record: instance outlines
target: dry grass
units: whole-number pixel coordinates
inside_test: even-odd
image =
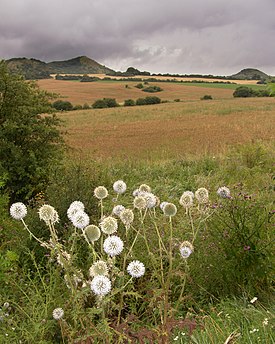
[[[87,103],[90,105],[96,100],[104,97],[115,98],[118,102],[123,103],[125,99],[132,99],[143,98],[152,94],[146,93],[135,87],[134,86],[139,82],[128,82],[124,81],[120,82],[76,82],[50,79],[38,80],[38,84],[42,89],[62,95],[64,99],[69,101],[75,105]],[[232,98],[233,90],[229,89],[199,87],[175,83],[164,83],[150,82],[150,85],[155,85],[161,87],[163,91],[153,94],[159,97],[163,100],[168,100],[170,101],[175,99],[188,100],[198,100],[206,94],[211,94],[213,98],[217,99]],[[125,84],[130,87],[126,89]]]
[[[254,98],[252,99],[230,99],[207,101],[190,101],[183,103],[170,103],[151,106],[78,111],[68,112],[60,115],[65,121],[68,132],[66,139],[69,145],[77,150],[73,153],[79,152],[93,158],[154,158],[181,157],[194,154],[198,155],[208,153],[217,154],[226,150],[228,146],[258,141],[269,141],[275,139],[275,102],[273,98]]]

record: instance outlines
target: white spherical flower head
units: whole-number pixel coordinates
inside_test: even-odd
[[[123,210],[120,214],[120,218],[124,225],[127,226],[128,226],[133,222],[134,218],[134,214],[132,210],[130,209],[127,209]]]
[[[56,320],[60,320],[64,315],[64,310],[61,308],[57,308],[53,310],[52,314],[54,319]]]
[[[134,196],[132,197],[136,197],[139,196],[140,190],[139,189],[135,189],[132,194]]]
[[[44,204],[39,208],[38,212],[40,220],[43,220],[47,225],[52,224],[53,224],[59,221],[59,217],[58,214],[54,208],[55,207],[49,206],[51,205]]]
[[[139,209],[137,210],[142,210],[146,208],[147,203],[145,198],[141,196],[136,196],[138,197],[135,197],[133,202],[134,208]]]
[[[177,211],[177,207],[172,203],[166,203],[163,208],[163,211],[164,215],[171,217],[176,215]]]
[[[124,245],[123,241],[117,236],[113,235],[105,239],[103,246],[104,251],[110,256],[113,257],[120,254],[123,251]]]
[[[115,233],[117,231],[118,227],[117,219],[111,216],[107,216],[109,217],[105,217],[99,224],[102,231],[104,233],[109,235]]]
[[[195,198],[197,199],[198,203],[203,204],[208,202],[209,198],[209,194],[207,189],[205,188],[199,188],[195,193]]]
[[[129,264],[127,268],[127,272],[129,273],[131,277],[138,278],[144,275],[145,271],[145,268],[143,263],[137,260],[134,260]]]
[[[82,229],[88,226],[89,224],[89,216],[83,211],[78,211],[73,215],[72,220],[73,225],[77,228]]]
[[[99,186],[95,188],[94,193],[95,197],[99,199],[100,200],[101,200],[107,197],[108,195],[108,190],[103,186]]]
[[[99,276],[95,276],[91,282],[90,287],[91,285],[91,289],[96,295],[100,296],[104,296],[110,292],[111,290],[111,282],[109,278],[105,276],[101,275],[97,275]]]
[[[157,198],[153,193],[147,192],[140,192],[140,194],[138,194],[146,199],[146,208],[150,209],[156,207],[157,203]]]
[[[92,264],[89,270],[89,273],[91,277],[94,277],[99,275],[108,276],[108,268],[107,263],[101,260],[100,260]]]
[[[119,216],[120,214],[125,208],[123,205],[117,205],[113,208],[112,212],[114,215]]]
[[[67,215],[70,220],[72,221],[72,218],[76,212],[80,211],[84,211],[85,208],[83,203],[80,201],[75,201],[71,203],[67,211]]]
[[[181,256],[186,259],[187,258],[190,256],[194,249],[193,245],[189,242],[188,241],[184,241],[180,246],[180,248],[179,248]]]
[[[149,192],[150,194],[151,190],[151,187],[146,184],[141,184],[139,187],[139,191],[142,192]]]
[[[163,211],[164,206],[169,203],[165,201],[164,201],[160,203],[160,209]]]
[[[220,197],[225,198],[230,198],[230,192],[229,188],[228,188],[224,186],[223,187],[219,187],[217,191],[217,193]]]
[[[127,187],[125,182],[121,180],[116,181],[113,185],[113,188],[115,192],[119,194],[123,194],[126,191]]]
[[[22,220],[27,214],[27,209],[25,205],[21,202],[16,202],[18,203],[13,203],[10,208],[10,214],[14,219],[18,220]]]
[[[94,242],[98,240],[99,239],[101,235],[101,231],[100,231],[99,227],[98,227],[94,225],[89,225],[84,229],[84,233],[86,237],[90,242]]]
[[[192,207],[194,200],[194,193],[190,191],[185,191],[180,198],[179,202],[183,207],[188,208]]]

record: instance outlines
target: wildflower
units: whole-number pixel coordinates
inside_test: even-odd
[[[91,242],[97,241],[100,237],[101,236],[101,232],[99,228],[95,225],[89,225],[84,229],[84,233],[87,239]]]
[[[251,247],[249,245],[245,245],[244,247],[244,251],[249,251]]]
[[[264,325],[262,326],[267,326],[269,321],[268,322],[268,318],[265,318],[262,323]]]
[[[251,304],[253,304],[259,299],[257,297],[253,297],[250,301]]]
[[[39,208],[38,212],[40,220],[42,220],[48,225],[53,224],[59,221],[59,217],[57,211],[52,206],[45,204]]]
[[[130,226],[131,222],[132,223],[134,219],[134,214],[132,210],[130,209],[127,209],[123,210],[120,214],[120,218],[123,223],[126,227]]]
[[[132,194],[134,197],[135,197],[139,196],[140,190],[139,189],[135,189]]]
[[[149,192],[143,192],[143,191],[139,193],[139,196],[141,196],[145,198],[146,200],[146,208],[150,209],[155,207],[157,204],[157,199],[155,195],[153,193]]]
[[[101,275],[99,275],[94,277],[91,283],[91,289],[95,294],[100,296],[104,296],[110,292],[111,290],[111,282],[109,278],[105,276]]]
[[[193,204],[194,197],[194,193],[190,191],[185,191],[180,198],[179,203],[186,208],[190,208]]]
[[[56,320],[60,320],[64,315],[64,310],[61,308],[57,308],[53,310],[52,314],[54,319]]]
[[[91,277],[94,277],[100,275],[107,276],[108,274],[108,267],[105,261],[100,260],[94,263],[93,263],[89,270],[89,273]]]
[[[73,224],[76,228],[82,229],[88,226],[89,224],[89,216],[83,211],[77,211],[73,216],[71,220]]]
[[[188,258],[190,256],[194,249],[193,245],[189,242],[188,241],[184,241],[180,246],[179,251],[180,249],[180,253],[182,257],[183,258]]]
[[[104,233],[109,235],[115,233],[117,231],[118,227],[117,219],[111,216],[110,216],[103,218],[103,220],[99,224],[102,231]]]
[[[169,203],[165,201],[163,202],[161,202],[160,205],[160,209],[163,211],[164,206]]]
[[[116,181],[113,185],[113,188],[115,192],[119,194],[123,194],[126,190],[127,187],[125,182],[121,180]]]
[[[112,257],[120,254],[123,250],[124,245],[123,241],[117,236],[113,235],[105,239],[103,246],[104,251],[110,256]]]
[[[217,191],[217,193],[220,197],[225,198],[230,198],[230,192],[229,188],[228,188],[224,186],[223,187],[219,187]]]
[[[80,211],[84,211],[85,208],[83,203],[80,201],[75,201],[71,203],[67,211],[67,215],[70,220],[72,221],[72,217],[74,216],[76,212]]]
[[[57,263],[63,267],[64,265],[64,261],[68,262],[69,263],[71,259],[71,255],[65,251],[62,251],[61,254],[58,254],[56,260],[57,258]]]
[[[142,196],[139,196],[135,197],[133,202],[134,208],[135,208],[139,210],[145,209],[147,204],[146,199]]]
[[[172,203],[168,203],[164,205],[163,210],[164,215],[171,217],[176,215],[177,211],[177,207]]]
[[[132,277],[138,278],[144,275],[145,271],[145,268],[143,263],[137,260],[135,260],[128,264],[127,271],[131,276]]]
[[[141,184],[139,187],[139,191],[142,192],[146,192],[150,193],[151,191],[150,185],[149,187],[147,184]]]
[[[107,197],[108,195],[108,190],[103,186],[99,186],[95,188],[94,193],[95,197],[99,199],[100,200],[101,200]]]
[[[117,205],[113,208],[112,213],[115,214],[117,216],[119,216],[121,212],[122,211],[126,208],[122,205]]]
[[[209,194],[207,189],[205,188],[199,188],[195,193],[195,197],[200,204],[207,203],[209,199]]]
[[[254,329],[249,331],[250,334],[254,333],[259,331],[259,329],[254,328]]]
[[[16,202],[18,203],[13,203],[10,208],[10,214],[14,219],[18,220],[22,220],[27,214],[27,210],[26,206],[22,203],[20,202]]]

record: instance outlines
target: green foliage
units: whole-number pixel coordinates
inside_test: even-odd
[[[58,100],[56,101],[52,104],[53,108],[59,111],[68,111],[73,110],[73,105],[68,101]]]
[[[212,100],[213,99],[211,95],[205,95],[199,99],[203,100]]]
[[[119,105],[114,98],[102,98],[104,99],[99,99],[95,101],[92,105],[92,108],[98,109],[101,108],[107,108],[118,107]]]
[[[85,103],[83,105],[83,109],[90,109],[90,108],[89,104]]]
[[[142,98],[138,98],[136,101],[136,105],[146,105],[157,104],[161,103],[161,99],[159,97],[153,96],[149,96],[151,97]]]
[[[61,121],[54,115],[40,115],[46,113],[52,113],[52,108],[50,102],[50,94],[40,90],[35,83],[29,82],[25,82],[22,78],[10,74],[7,69],[5,63],[1,62],[0,65],[0,167],[0,174],[4,174],[7,178],[4,190],[8,192],[11,200],[23,200],[32,196],[44,188],[49,178],[49,174],[52,164],[56,163],[60,157],[62,140],[59,128]]]
[[[163,91],[163,89],[161,87],[157,86],[148,86],[150,87],[143,88],[142,91],[152,93]]]
[[[128,99],[124,101],[124,106],[135,106],[136,104],[134,100],[132,99]]]
[[[241,87],[237,87],[233,94],[234,97],[245,97],[243,98],[250,97],[268,97],[270,96],[270,92],[267,90],[260,89],[256,90],[246,86],[239,86]]]
[[[138,83],[135,87],[139,89],[143,89],[144,87],[144,85],[142,83]]]

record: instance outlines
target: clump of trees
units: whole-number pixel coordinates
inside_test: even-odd
[[[56,101],[52,104],[52,106],[53,108],[59,111],[69,111],[73,110],[74,107],[73,107],[72,103],[68,101],[58,100]]]
[[[116,101],[116,99],[112,98],[102,98],[104,99],[99,99],[95,101],[92,105],[92,108],[96,109],[101,108],[107,108],[118,107],[119,105]]]
[[[161,103],[161,99],[158,97],[154,96],[150,96],[148,97],[142,98],[138,98],[136,101],[136,105],[148,105],[157,104]]]
[[[0,179],[4,179],[4,190],[8,195],[11,202],[27,200],[44,189],[47,184],[52,166],[59,162],[62,155],[63,147],[63,141],[60,129],[62,123],[53,112],[53,108],[50,102],[54,96],[47,92],[40,90],[34,82],[27,82],[22,77],[10,73],[5,62],[0,60]]]
[[[151,93],[163,91],[163,89],[161,87],[157,86],[149,86],[147,87],[142,89],[142,91]]]
[[[270,92],[267,90],[256,90],[246,86],[240,86],[238,87],[237,87],[233,94],[233,97],[245,97],[243,98],[250,97],[267,97],[271,96]]]

